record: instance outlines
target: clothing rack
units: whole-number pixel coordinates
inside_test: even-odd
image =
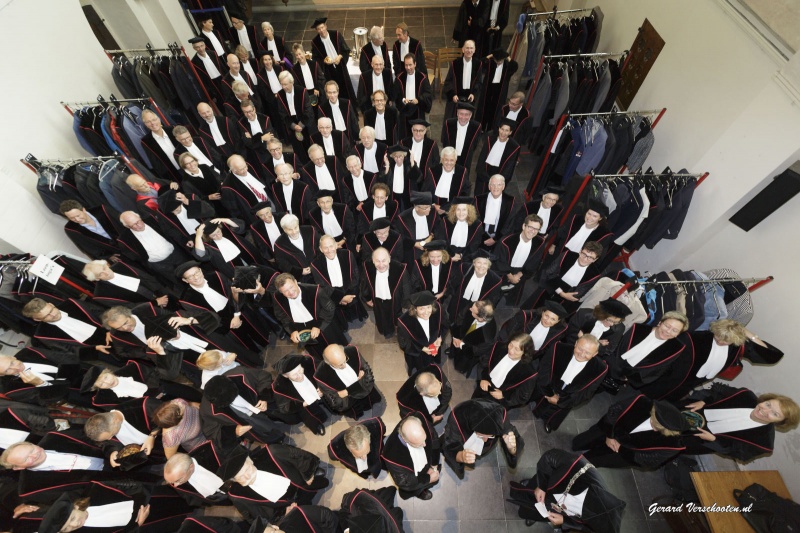
[[[119,156],[101,156],[78,158],[54,159],[47,159],[41,160],[29,153],[26,157],[20,160],[20,162],[36,174],[41,166],[54,166],[58,165],[63,166],[69,166],[80,163],[87,162],[103,161],[117,158]]]
[[[165,48],[153,48],[151,44],[147,43],[145,48],[126,49],[108,50],[103,50],[107,55],[114,54],[141,53],[149,53],[154,56],[156,52],[166,51],[173,52],[173,47]]]
[[[607,117],[614,116],[648,116],[657,115],[650,126],[653,130],[666,112],[666,108],[659,109],[640,111],[619,111],[592,113],[570,114],[569,112],[562,114],[556,126],[553,136],[541,162],[538,170],[526,193],[526,201],[530,201],[533,195],[536,191],[540,180],[555,144],[564,125],[568,118],[573,117],[584,117],[603,116]]]
[[[727,283],[739,282],[745,284],[753,284],[747,288],[748,292],[753,292],[774,280],[774,276],[768,276],[763,278],[728,278],[701,280],[681,281],[636,281],[640,285],[681,285]],[[628,289],[632,286],[633,282],[626,282],[618,291],[610,297],[616,299]]]
[[[542,16],[553,17],[564,14],[573,14],[591,12],[593,11],[593,8],[571,9],[559,11],[555,5],[552,11],[544,12],[540,12],[528,13],[525,15],[529,18],[533,18]]]
[[[124,106],[119,106],[118,103],[131,103],[135,102],[140,104],[157,113],[160,117],[162,121],[166,121],[166,117],[153,99],[148,97],[129,99],[117,99],[112,92],[107,101],[102,95],[98,95],[96,101],[92,102],[59,102],[73,117],[76,110],[86,106],[95,106],[99,104],[106,110],[111,106],[124,113],[132,120],[133,116],[126,111]]]
[[[21,267],[27,269],[39,258],[38,257],[25,260],[4,260],[0,261],[0,274],[8,267],[20,268]],[[86,290],[64,276],[60,276],[59,281],[63,282],[86,296],[92,297],[92,293]],[[81,259],[66,253],[56,252],[51,252],[47,254],[40,254],[52,259],[62,256],[66,256],[75,259],[80,259],[81,261],[85,261],[85,259]],[[32,294],[35,294],[36,283],[32,292]],[[38,285],[38,275],[36,282]]]

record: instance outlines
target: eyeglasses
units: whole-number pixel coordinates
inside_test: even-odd
[[[579,255],[584,258],[588,259],[592,261],[596,261],[598,258],[597,256],[588,254],[582,251],[581,251]]]
[[[190,274],[189,272],[184,273],[184,278],[189,279],[193,279],[198,278],[202,276],[202,271],[199,270],[195,272]]]
[[[538,231],[541,229],[541,226],[536,226],[528,225],[524,227],[526,228],[526,229]]]

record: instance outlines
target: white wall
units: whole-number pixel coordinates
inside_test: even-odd
[[[800,111],[796,86],[799,55],[786,65],[735,19],[720,0],[699,2],[688,0],[657,1],[591,0],[558,4],[561,9],[599,5],[605,15],[598,51],[617,52],[630,48],[645,17],[667,43],[629,109],[667,108],[667,112],[655,131],[656,144],[646,163],[659,171],[669,164],[674,171],[685,166],[692,172],[710,172],[710,176],[697,190],[686,222],[677,241],[663,241],[653,250],[638,250],[631,260],[635,269],[655,271],[682,268],[708,269],[729,266],[745,277],[776,276],[772,283],[752,294],[757,314],[748,327],[788,353],[777,367],[747,367],[733,385],[786,394],[799,400],[796,375],[800,375],[800,362],[794,352],[795,305],[800,295],[800,277],[796,266],[800,260],[800,245],[794,229],[800,225],[800,198],[795,198],[748,233],[728,222],[728,218],[782,171],[800,158]],[[743,466],[748,469],[779,469],[795,499],[800,499],[800,430],[786,434],[778,433],[774,455]]]

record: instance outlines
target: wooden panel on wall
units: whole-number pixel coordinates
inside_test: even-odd
[[[622,109],[627,109],[644,81],[665,43],[647,18],[645,19],[630,50],[630,54],[622,74],[621,86],[618,96],[618,103]]]

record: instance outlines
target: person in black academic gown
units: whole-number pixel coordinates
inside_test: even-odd
[[[333,191],[323,190],[315,194],[316,204],[306,212],[306,221],[316,229],[320,235],[326,235],[334,238],[337,248],[354,249],[356,242],[356,227],[353,215],[347,204],[334,202]]]
[[[483,94],[486,74],[486,66],[482,57],[476,56],[476,41],[468,40],[460,45],[462,49],[462,56],[450,62],[448,72],[443,85],[446,98],[445,119],[455,118],[456,114],[456,107],[459,102],[468,103],[477,108]],[[470,71],[469,75],[465,77],[465,71],[468,67]],[[443,144],[443,146],[454,146],[451,144]],[[478,114],[475,119],[481,118]]]
[[[299,176],[291,165],[285,164],[275,166],[276,180],[270,184],[271,196],[278,210],[297,216],[303,222],[306,224],[309,210],[314,206],[314,193],[310,187],[305,182],[295,178]]]
[[[413,412],[419,413],[427,419],[430,424],[437,424],[443,420],[443,415],[447,411],[453,392],[451,384],[439,365],[430,364],[413,375],[402,385],[396,394],[400,415],[404,417]]]
[[[113,221],[120,216],[107,205],[98,206],[88,209],[75,200],[64,200],[59,207],[59,212],[69,220],[64,227],[65,234],[75,245],[89,257],[95,259],[106,259],[119,254],[116,242],[118,231]]]
[[[349,204],[351,199],[348,192],[343,189],[341,181],[347,171],[335,155],[326,155],[324,149],[317,143],[308,148],[309,161],[300,168],[300,179],[311,187],[313,191],[318,192],[327,191],[335,203]]]
[[[350,143],[354,143],[358,140],[357,136],[358,132],[358,113],[355,97],[348,97],[346,92],[340,98],[340,91],[345,91],[336,82],[331,80],[325,84],[325,94],[326,98],[321,99],[316,109],[318,118],[327,118],[331,120],[333,131],[338,131],[348,139]],[[342,122],[338,123],[336,109],[341,116]],[[352,87],[348,78],[347,85]]]
[[[584,334],[574,345],[558,343],[554,344],[543,357],[539,365],[539,371],[533,396],[533,412],[536,417],[543,420],[548,433],[558,428],[574,406],[589,401],[601,384],[607,372],[607,364],[602,359],[597,357],[599,344],[597,338],[589,334]]]
[[[682,412],[666,401],[653,401],[641,394],[632,398],[628,398],[611,405],[605,416],[588,430],[575,437],[572,442],[572,450],[589,450],[583,455],[596,466],[610,468],[628,468],[632,466],[644,469],[655,469],[660,467],[672,458],[686,450],[681,433],[689,429],[687,419]]]
[[[461,403],[453,408],[446,424],[442,440],[442,451],[448,464],[460,479],[464,479],[465,465],[473,466],[477,460],[490,454],[500,441],[509,468],[515,468],[524,447],[524,441],[514,425],[510,423],[506,409],[497,402],[487,399],[472,399]]]
[[[509,56],[507,51],[501,48],[490,48],[491,54],[486,61],[486,69],[483,90],[483,95],[478,107],[480,120],[484,131],[489,131],[495,126],[497,117],[501,107],[507,100],[511,77],[518,71],[518,65],[516,61],[507,59]],[[513,133],[516,128],[516,121],[512,121],[510,125]],[[506,5],[507,11],[509,4],[508,0],[498,0]]]
[[[452,275],[456,274],[458,270],[456,263],[452,262],[446,249],[448,244],[443,240],[433,240],[423,245],[423,253],[411,267],[411,289],[416,292],[426,290],[432,292],[443,306],[447,307],[449,296],[449,281]]]
[[[328,454],[331,460],[340,461],[344,466],[364,479],[368,479],[371,476],[377,479],[383,467],[382,455],[386,428],[379,416],[362,421],[333,437],[328,447]]]
[[[244,221],[240,219],[224,218],[216,218],[198,226],[195,231],[192,253],[200,262],[208,264],[215,270],[230,278],[235,277],[237,267],[257,264],[261,262],[259,253],[255,246],[245,238],[247,227]]]
[[[431,167],[439,163],[440,159],[438,146],[435,140],[426,135],[431,124],[423,118],[409,121],[410,132],[406,132],[401,135],[401,139],[399,144],[409,149],[409,155],[412,165],[416,165],[423,176],[427,174],[427,170]]]
[[[432,195],[428,192],[422,192],[412,191],[410,201],[413,206],[399,213],[394,222],[394,229],[403,237],[404,256],[406,263],[410,263],[414,260],[420,258],[423,253],[425,245],[436,238],[440,238],[444,235],[441,218],[432,207]]]
[[[311,453],[291,445],[271,444],[249,453],[245,447],[237,447],[224,459],[217,473],[222,480],[234,480],[228,493],[236,508],[249,521],[262,516],[273,520],[287,507],[293,503],[304,505],[310,504],[317,492],[329,485],[324,469],[319,468],[320,459]]]
[[[452,147],[456,149],[457,160],[457,164],[468,169],[471,168],[472,157],[476,148],[478,148],[481,131],[480,123],[473,118],[475,108],[470,102],[458,102],[454,118],[447,118],[443,124],[440,139],[442,147]],[[459,147],[458,138],[458,127],[465,128],[463,144]]]
[[[506,341],[518,333],[527,333],[533,338],[536,359],[540,358],[554,343],[559,341],[565,336],[568,327],[564,319],[567,315],[566,310],[557,302],[545,301],[543,307],[529,311],[519,310],[501,328],[499,337],[501,341]]]
[[[455,369],[469,377],[474,367],[481,361],[487,360],[489,353],[497,339],[498,328],[494,316],[494,305],[488,301],[476,301],[469,309],[470,313],[460,322],[453,325],[451,330],[452,344],[447,354],[452,358]]]
[[[227,451],[211,440],[207,440],[187,453],[175,453],[167,462],[164,467],[163,478],[166,483],[192,507],[202,507],[228,504],[227,495],[222,491],[224,482],[216,474]],[[234,444],[232,449],[240,445]]]
[[[102,358],[110,353],[110,348],[106,334],[98,317],[101,309],[91,303],[70,299],[65,302],[58,307],[39,298],[32,298],[22,309],[22,315],[36,322],[36,327],[32,342],[32,346],[42,346],[56,351],[77,353],[81,357],[94,358],[93,355]]]
[[[490,131],[486,137],[480,144],[476,167],[475,195],[487,192],[489,178],[495,175],[502,175],[508,184],[512,181],[521,150],[519,143],[512,137],[513,123],[508,119],[501,119],[496,131]]]
[[[357,489],[344,495],[339,513],[340,524],[345,530],[349,529],[350,533],[365,533],[388,532],[404,533],[403,524],[403,509],[394,505],[397,489],[394,487],[384,487],[376,490],[364,489]]]
[[[376,139],[380,140],[388,146],[392,146],[398,143],[401,139],[400,126],[399,122],[400,118],[398,110],[393,106],[387,106],[390,97],[389,92],[392,88],[393,79],[389,82],[385,91],[378,89],[369,96],[367,108],[363,110],[364,125],[372,127],[376,130]],[[379,123],[382,122],[383,126],[381,131]]]
[[[355,92],[349,77],[347,67],[350,51],[342,34],[335,30],[328,30],[326,25],[327,17],[317,18],[310,27],[319,34],[312,39],[312,58],[321,65],[325,64],[325,79],[336,81],[343,92],[343,96],[355,100]]]
[[[424,177],[424,181],[421,189],[431,194],[436,213],[440,215],[445,215],[455,198],[469,196],[471,187],[469,181],[469,169],[456,163],[457,159],[455,148],[446,145],[441,151],[439,163],[429,167]]]
[[[313,99],[313,105],[316,106],[320,96],[324,94],[325,74],[325,70],[326,66],[311,58],[312,54],[304,50],[302,43],[297,42],[292,45],[292,51],[294,62],[292,69],[301,87],[305,88],[308,93]]]
[[[546,242],[544,238],[538,235],[542,220],[536,215],[530,215],[523,220],[521,233],[512,233],[498,242],[494,250],[497,260],[494,264],[496,270],[503,278],[504,284],[502,288],[506,293],[507,302],[517,304],[525,288],[526,283],[529,279],[534,278],[539,268],[546,249]]]
[[[534,391],[538,372],[536,363],[533,359],[533,344],[529,335],[522,333],[512,337],[507,343],[495,343],[484,361],[481,361],[481,368],[477,385],[472,395],[472,399],[493,399],[505,407],[510,408],[518,407],[528,403]]]
[[[400,114],[400,135],[404,137],[410,135],[412,121],[417,120],[425,121],[427,113],[431,111],[433,100],[433,92],[427,75],[418,69],[416,59],[409,54],[402,59],[404,70],[396,78],[390,92],[393,96],[396,108]]]
[[[279,115],[283,121],[290,142],[295,154],[305,160],[305,152],[310,144],[310,137],[317,132],[317,126],[309,92],[302,85],[296,86],[293,75],[287,72],[282,72],[279,77],[282,88],[277,95],[278,103],[277,107]]]
[[[446,332],[449,323],[441,305],[430,291],[423,291],[409,295],[408,310],[399,318],[397,330],[399,347],[403,350],[409,377],[432,363],[441,365],[441,352],[442,338]]]
[[[408,26],[405,22],[401,22],[396,25],[395,32],[397,39],[392,48],[392,62],[395,77],[399,75],[403,72],[404,63],[404,57],[408,54],[414,55],[419,70],[424,74],[428,74],[426,65],[423,45],[419,40],[410,36]]]
[[[482,46],[484,36],[484,32],[490,13],[490,3],[486,1],[470,0],[462,0],[455,23],[452,35],[453,40],[458,41],[459,46],[463,46],[466,40],[472,40]]]
[[[517,212],[513,225],[517,225],[521,224],[523,219],[531,214],[537,214],[543,221],[542,229],[540,231],[540,235],[545,236],[554,234],[557,227],[558,220],[562,210],[562,205],[558,204],[560,197],[565,193],[561,187],[549,186],[540,195],[536,196],[529,202],[523,205]]]
[[[537,464],[536,473],[533,477],[519,482],[511,481],[510,501],[520,506],[519,517],[526,519],[526,525],[530,526],[535,521],[549,521],[552,526],[561,528],[565,531],[590,531],[596,533],[620,533],[622,525],[622,514],[627,504],[610,492],[607,485],[597,470],[585,457],[555,448],[543,453]],[[544,504],[549,514],[546,518],[534,507],[538,503]]]
[[[702,389],[693,393],[682,401],[685,407],[702,416],[704,425],[693,434],[684,436],[683,440],[688,454],[700,454],[719,453],[746,462],[758,456],[772,452],[774,446],[775,428],[784,431],[795,428],[800,420],[800,407],[791,399],[785,396],[771,393],[758,396],[746,388],[736,388],[716,382],[710,389]],[[748,415],[745,410],[753,409]]]
[[[365,320],[368,316],[363,304],[358,297],[361,276],[360,267],[354,254],[346,248],[337,248],[335,238],[324,234],[320,240],[320,252],[311,263],[312,273],[316,284],[330,288],[332,301],[336,304],[337,313],[341,324],[346,330],[348,322]]]
[[[377,331],[388,339],[394,336],[397,321],[401,314],[405,300],[410,291],[410,279],[407,266],[392,259],[388,250],[383,247],[379,247],[372,252],[372,260],[364,262],[364,275],[362,279],[361,294],[367,306],[373,309]]]
[[[251,533],[268,532],[275,531],[275,533],[283,532],[302,533],[339,533],[339,517],[337,513],[326,507],[318,505],[300,505],[293,503],[285,508],[285,513],[280,519],[275,519],[271,530],[269,521],[264,516],[259,516],[253,523],[249,531]],[[360,533],[356,528],[350,527],[350,533]]]
[[[29,347],[21,350],[13,356],[0,355],[0,391],[4,399],[45,406],[64,401],[80,405],[89,406],[91,400],[78,392],[83,371],[79,358],[75,355],[58,352],[42,348]]]
[[[373,253],[379,248],[383,248],[388,251],[392,260],[400,262],[404,262],[404,248],[402,238],[400,233],[391,228],[391,220],[387,217],[381,217],[373,220],[369,225],[366,233],[362,236],[358,258],[361,263],[371,263]]]
[[[415,412],[408,415],[401,420],[387,439],[382,456],[387,469],[398,488],[401,499],[416,497],[422,500],[430,500],[433,496],[429,488],[438,483],[441,471],[439,438],[430,422],[420,413]]]
[[[300,226],[299,218],[294,215],[288,214],[281,217],[280,224],[285,234],[278,237],[274,245],[274,251],[277,269],[282,272],[290,273],[296,278],[305,283],[313,283],[313,278],[311,271],[311,262],[315,256],[318,245],[319,235],[312,226]]]
[[[478,212],[478,217],[484,222],[485,236],[482,246],[487,249],[491,249],[506,236],[515,232],[521,226],[525,217],[519,218],[519,222],[514,222],[517,212],[516,208],[519,203],[512,195],[505,192],[506,186],[506,179],[501,175],[495,174],[488,179],[488,192],[475,195],[475,206]]]
[[[444,238],[448,243],[448,251],[452,261],[457,262],[461,261],[465,263],[478,256],[476,255],[484,239],[484,223],[478,218],[476,209],[473,204],[473,199],[469,197],[454,197],[449,207],[447,213],[443,218]]]
[[[381,90],[387,92],[391,90],[394,79],[390,69],[387,66],[389,60],[378,55],[372,49],[372,54],[368,59],[366,54],[361,54],[360,61],[366,68],[362,68],[361,75],[359,79],[357,92],[358,106],[362,113],[366,113],[372,107],[373,103],[372,97],[376,91]],[[372,48],[371,44],[367,44],[362,50]],[[382,48],[386,49],[385,43]]]
[[[599,354],[604,360],[610,355],[616,353],[619,343],[624,333],[625,328],[623,321],[632,312],[625,304],[614,299],[610,298],[602,301],[592,309],[580,309],[570,320],[565,339],[566,344],[575,344],[579,338],[586,334],[591,334],[600,341]]]
[[[490,270],[492,264],[487,252],[479,249],[476,253],[476,257],[470,262],[461,262],[458,272],[454,273],[450,279],[450,286],[451,298],[448,305],[448,316],[457,323],[465,318],[473,302],[480,300],[490,301],[495,307],[502,296],[501,290],[502,280],[498,274]]]
[[[295,424],[301,421],[314,433],[318,435],[325,435],[325,423],[328,418],[328,413],[322,400],[323,395],[314,377],[316,370],[316,364],[312,356],[288,354],[275,363],[274,368],[279,374],[273,384],[273,389],[279,410],[287,423]]]
[[[600,243],[606,251],[614,237],[606,223],[610,209],[601,202],[589,200],[584,216],[575,214],[568,220],[562,222],[558,227],[555,241],[547,252],[556,259],[567,249],[574,252],[578,250],[588,242],[592,241]],[[585,238],[581,243],[578,235],[583,228]],[[548,228],[548,233],[552,233]]]
[[[284,234],[279,222],[282,217],[285,213],[273,212],[273,208],[271,202],[260,202],[251,209],[251,211],[257,219],[249,225],[251,238],[255,243],[261,255],[261,259],[257,263],[275,265],[276,263],[274,256],[274,247],[279,237]]]
[[[124,446],[135,444],[142,446],[142,451],[151,458],[159,462],[163,462],[165,458],[162,445],[155,438],[159,430],[152,421],[156,409],[162,405],[162,401],[148,397],[128,400],[121,403],[112,411],[94,415],[87,420],[84,429],[84,434],[102,447],[112,467],[118,467],[123,463],[123,459],[118,456]]]
[[[373,371],[356,346],[348,345],[330,344],[324,349],[323,356],[324,362],[318,366],[314,377],[320,389],[323,393],[323,398],[332,412],[339,413],[357,420],[363,416],[365,411],[372,409],[381,402],[382,396],[376,386]]]

